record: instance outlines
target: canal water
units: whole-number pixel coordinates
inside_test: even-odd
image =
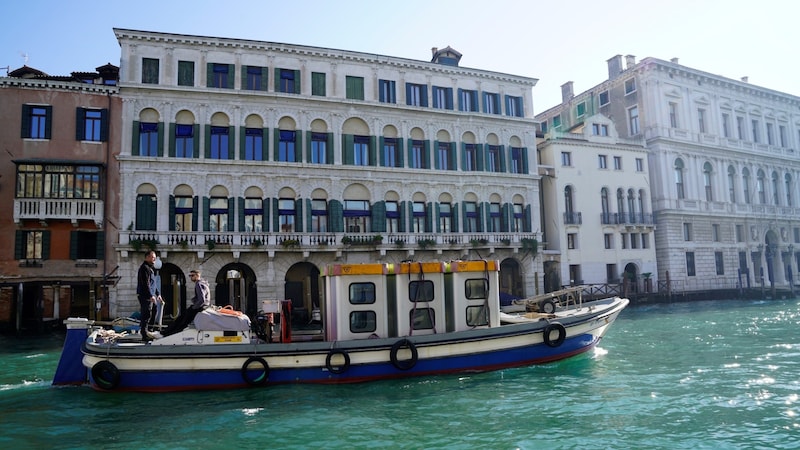
[[[631,306],[625,310],[595,352],[552,364],[466,376],[446,376],[345,386],[284,386],[231,391],[162,394],[100,393],[85,387],[51,387],[63,337],[57,334],[38,338],[0,338],[0,448],[205,449],[209,448],[350,449],[398,448],[405,449],[496,449],[583,448],[714,449],[800,448],[800,300],[729,300]]]

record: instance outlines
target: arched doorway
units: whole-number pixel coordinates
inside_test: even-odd
[[[308,323],[312,318],[311,314],[314,310],[319,308],[320,303],[319,280],[320,271],[315,265],[306,262],[303,262],[292,265],[286,273],[285,282],[285,299],[291,300],[292,310],[292,321],[299,324]]]
[[[160,290],[162,298],[165,302],[164,311],[164,319],[174,319],[186,308],[186,279],[182,270],[174,264],[164,262],[162,266],[156,273],[160,278]]]
[[[214,280],[216,284],[214,287],[214,301],[215,305],[219,306],[232,305],[235,309],[243,311],[252,318],[256,317],[259,307],[257,299],[257,282],[255,273],[250,267],[245,264],[239,263],[231,263],[224,266],[218,271]]]
[[[623,275],[623,283],[627,282],[629,286],[628,292],[635,293],[639,292],[638,285],[638,273],[639,269],[636,265],[632,263],[628,263],[625,267]]]
[[[500,265],[499,284],[501,299],[505,296],[509,296],[512,298],[524,298],[523,281],[519,262],[514,259],[510,258],[502,261]]]
[[[779,247],[779,238],[777,234],[774,230],[769,230],[765,236],[765,245],[764,252],[766,267],[765,281],[769,282],[772,287],[776,283],[782,283],[785,281],[784,273],[781,269],[783,266],[781,262]]]
[[[560,270],[560,261],[543,261],[544,279],[544,292],[547,293],[559,290],[561,285]]]

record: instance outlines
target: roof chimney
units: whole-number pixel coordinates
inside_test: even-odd
[[[622,71],[622,55],[615,55],[615,56],[607,60],[608,70],[608,74],[610,80],[618,76]]]
[[[635,61],[635,56],[633,55],[626,55],[625,60],[626,58],[626,69],[630,69],[631,68],[636,64]]]
[[[673,63],[675,64],[678,64],[679,63],[679,59],[676,57],[673,58],[669,61]]]
[[[747,83],[748,83],[749,77],[747,76],[743,76],[742,78],[741,76],[741,81]]]
[[[435,57],[438,50],[438,48],[436,47],[432,47],[431,49],[432,53],[432,57]]]
[[[561,86],[562,103],[566,103],[574,97],[573,90],[573,81],[568,81]]]

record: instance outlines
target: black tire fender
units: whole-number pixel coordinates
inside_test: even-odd
[[[241,375],[243,379],[248,385],[255,386],[260,386],[265,384],[269,377],[269,371],[270,371],[268,363],[262,358],[257,356],[252,356],[247,359],[242,366],[241,371]],[[255,377],[251,377],[249,373],[252,369],[249,368],[253,362],[261,366],[261,373]]]
[[[335,374],[341,374],[345,372],[349,369],[350,365],[350,356],[345,350],[341,349],[334,349],[329,352],[326,358],[326,367],[329,372]],[[342,365],[336,366],[331,363],[332,359],[335,355],[340,355],[344,358],[344,362]]]
[[[395,342],[391,347],[390,358],[392,365],[399,370],[409,370],[416,365],[418,358],[418,352],[416,347],[413,342],[405,338]],[[411,353],[411,358],[406,360],[400,360],[398,357],[398,352],[403,348],[408,348]]]
[[[120,379],[120,373],[117,367],[109,361],[105,360],[97,363],[91,369],[92,378],[93,378],[96,385],[102,389],[107,390],[113,390],[119,385]]]
[[[553,322],[548,324],[545,328],[543,332],[544,342],[547,346],[554,348],[559,347],[564,341],[566,337],[566,331],[565,327],[561,324],[557,322]],[[558,334],[555,340],[551,338],[551,334],[553,331],[557,331]]]

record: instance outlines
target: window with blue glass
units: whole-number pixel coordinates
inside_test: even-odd
[[[139,141],[138,156],[158,156],[159,142],[159,131],[158,123],[151,123],[139,122]]]
[[[287,69],[276,69],[277,73],[276,86],[276,92],[300,94],[300,88],[299,71]]]
[[[511,162],[510,169],[511,173],[522,174],[527,173],[526,169],[526,165],[524,160],[525,154],[525,149],[517,147],[511,147]]]
[[[436,169],[441,170],[456,170],[455,163],[455,151],[454,153],[455,143],[445,142],[437,142],[436,149]]]
[[[428,107],[427,90],[427,86],[422,84],[406,83],[406,104],[412,106]]]
[[[386,221],[386,232],[390,233],[394,233],[401,232],[401,229],[399,227],[400,219],[400,215],[398,202],[394,201],[385,201]]]
[[[464,216],[465,214],[464,232],[477,232],[481,230],[478,228],[479,218],[477,206],[476,202],[466,202],[464,205]]]
[[[245,131],[244,156],[243,160],[252,161],[259,161],[263,160],[263,147],[264,139],[263,135],[264,131],[260,128],[246,128]]]
[[[345,221],[346,232],[355,233],[364,233],[370,231],[370,218],[371,214],[369,202],[364,200],[345,200],[343,213]]]
[[[514,203],[513,206],[513,219],[511,232],[524,232],[524,216],[523,205]]]
[[[489,205],[488,232],[498,232],[503,231],[501,227],[502,226],[501,219],[501,209],[499,203],[492,203]]]
[[[452,228],[453,221],[452,218],[452,205],[448,203],[439,203],[439,232],[444,233],[448,233],[454,231]]]
[[[424,202],[414,202],[412,205],[413,214],[412,219],[412,231],[417,233],[430,231],[427,230],[425,225],[426,221],[426,206]]]
[[[244,199],[244,231],[251,232],[259,232],[264,231],[263,224],[263,200],[260,198],[249,197]]]
[[[383,156],[383,165],[386,167],[401,167],[400,160],[400,155],[398,151],[398,140],[395,138],[384,138],[383,141],[382,158]]]
[[[174,200],[175,202],[174,231],[193,231],[193,222],[194,204],[193,197],[189,196],[175,196]]]
[[[280,130],[279,134],[278,157],[278,161],[285,162],[296,162],[296,132],[294,131]]]
[[[489,172],[503,172],[501,152],[503,147],[494,145],[489,145],[487,155],[487,166],[486,170]]]
[[[409,167],[414,168],[423,169],[427,168],[427,161],[425,149],[425,141],[419,140],[412,140],[411,145],[409,157]]]
[[[208,213],[209,217],[209,231],[218,232],[227,231],[228,227],[228,199],[223,197],[212,197],[209,201],[209,209]]]
[[[328,231],[328,208],[327,201],[323,199],[315,199],[311,201],[311,213],[312,217],[311,222],[311,232],[324,233]]]
[[[279,230],[284,233],[297,231],[295,229],[295,218],[296,214],[295,209],[295,199],[279,199],[278,203],[279,225]]]
[[[210,159],[229,159],[229,127],[220,127],[212,126],[210,132],[210,153],[209,155]]]
[[[22,138],[39,139],[50,139],[51,134],[52,106],[44,106],[22,105]]]
[[[353,151],[354,161],[354,165],[361,166],[366,166],[370,165],[369,156],[369,138],[364,136],[354,136],[354,146]]]
[[[395,81],[391,80],[379,80],[379,101],[383,103],[396,103],[396,85]]]
[[[432,86],[433,104],[433,108],[439,109],[454,110],[453,101],[453,89],[448,87]]]
[[[245,79],[243,85],[243,89],[253,91],[267,91],[267,70],[265,67],[255,66],[246,66],[243,68]]]
[[[475,90],[458,89],[458,95],[459,111],[472,112],[478,112],[478,92]]]
[[[506,96],[506,115],[516,117],[523,117],[524,115],[523,104],[522,97],[516,96]]]
[[[477,165],[478,157],[477,146],[474,144],[464,144],[464,171],[478,171],[478,163]]]
[[[224,88],[233,89],[233,65],[214,63],[209,63],[208,74],[207,87],[216,88]]]
[[[106,141],[108,133],[108,109],[95,109],[77,108],[76,133],[76,140],[97,142]]]
[[[175,141],[174,156],[180,158],[192,158],[194,155],[194,125],[189,125],[177,124],[175,127]]]
[[[500,114],[500,99],[499,94],[495,93],[484,92],[484,112],[488,114]]]
[[[328,133],[315,133],[317,132],[311,134],[311,162],[317,164],[327,164],[328,138]]]

